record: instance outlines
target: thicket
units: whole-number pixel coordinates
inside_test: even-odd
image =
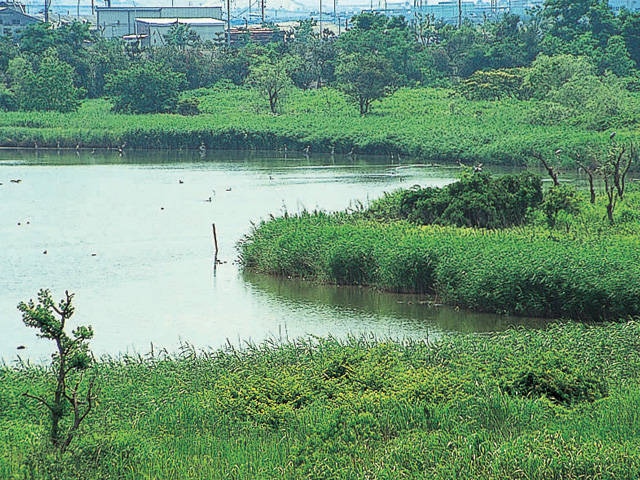
[[[367,213],[373,218],[384,221],[393,220],[405,220],[418,225],[438,225],[483,228],[504,228],[525,224],[530,211],[537,208],[542,202],[542,182],[539,176],[529,172],[519,174],[494,177],[487,173],[467,169],[459,180],[442,188],[434,187],[422,188],[418,186],[405,190],[400,190],[385,197],[380,201],[373,202]]]
[[[0,106],[5,109],[69,111],[79,108],[76,99],[85,94],[89,98],[113,97],[115,109],[133,112],[177,111],[177,96],[189,90],[212,87],[221,82],[251,86],[271,113],[283,114],[277,98],[290,91],[337,88],[357,107],[349,107],[363,115],[378,111],[379,102],[400,88],[423,86],[454,86],[459,94],[477,100],[537,99],[543,103],[531,122],[547,125],[567,121],[598,132],[619,125],[631,126],[637,123],[633,110],[627,108],[631,91],[638,91],[640,58],[637,35],[640,13],[623,10],[617,15],[601,0],[550,0],[524,18],[508,14],[476,24],[466,21],[453,27],[433,17],[418,14],[409,21],[403,17],[363,12],[350,19],[350,27],[337,36],[327,30],[316,33],[314,20],[304,20],[283,34],[287,40],[263,45],[241,42],[229,48],[223,41],[203,42],[187,27],[174,27],[164,36],[165,45],[152,47],[95,37],[88,24],[78,22],[62,25],[38,24],[25,28],[17,38],[0,37]],[[158,98],[147,98],[141,108],[133,108],[132,99],[123,101],[131,89],[143,91],[151,86],[158,86]],[[272,79],[278,78],[276,96]],[[270,75],[256,74],[256,68]],[[60,103],[62,97],[74,100]]]
[[[636,322],[591,326],[576,324],[554,325],[543,331],[512,330],[502,333],[400,342],[369,338],[333,339],[305,339],[197,353],[186,345],[178,355],[126,356],[98,361],[102,399],[83,425],[83,432],[64,454],[49,453],[42,442],[47,427],[36,407],[20,394],[25,390],[40,392],[49,389],[49,372],[41,367],[24,365],[0,366],[0,477],[17,479],[186,478],[306,478],[329,479],[387,478],[494,478],[498,479],[599,478],[633,479],[640,475],[640,453],[637,430],[640,393],[636,380],[640,372],[640,328]]]

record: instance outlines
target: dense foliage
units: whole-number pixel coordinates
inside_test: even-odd
[[[402,190],[371,206],[369,213],[374,218],[381,220],[395,220],[406,219],[413,223],[424,225],[435,224],[449,226],[487,228],[504,228],[524,224],[530,210],[535,209],[542,201],[542,183],[540,177],[531,173],[524,173],[517,175],[507,175],[495,178],[487,173],[469,171],[465,172],[459,180],[442,188],[433,187],[421,188],[417,186],[408,190]]]
[[[18,63],[26,72],[30,68],[37,75],[45,58],[56,58],[63,64],[55,69],[64,80],[55,80],[48,72],[53,67],[45,65],[42,75],[49,87],[66,89],[56,91],[56,96],[69,94],[74,101],[69,104],[43,103],[39,109],[65,111],[77,109],[77,99],[85,95],[96,98],[105,96],[105,76],[116,78],[127,73],[146,72],[154,65],[179,90],[210,88],[222,80],[257,87],[268,100],[272,111],[279,112],[271,89],[266,89],[249,72],[267,68],[284,76],[277,82],[293,89],[333,87],[342,89],[353,100],[361,114],[371,113],[375,102],[397,89],[406,87],[455,85],[468,98],[492,100],[515,96],[550,101],[556,115],[567,117],[579,110],[578,102],[587,110],[600,106],[600,114],[623,109],[625,93],[638,89],[639,53],[637,27],[640,23],[640,13],[623,9],[617,16],[604,0],[548,0],[524,19],[512,14],[477,24],[465,21],[455,27],[418,12],[411,20],[364,11],[351,19],[350,28],[337,36],[327,30],[320,32],[313,20],[302,21],[284,35],[287,40],[263,45],[242,41],[229,48],[223,41],[204,42],[186,26],[175,27],[166,35],[165,45],[151,47],[94,37],[87,23],[75,22],[63,25],[39,24],[27,27],[17,38],[0,37],[0,108],[31,110],[34,106],[24,101],[32,90],[37,94],[43,85],[21,81],[21,76],[11,75],[10,63]],[[132,102],[116,102],[116,110],[153,112],[176,108],[176,102],[161,96],[157,105],[136,109],[124,108]],[[587,106],[589,92],[594,94],[594,100]],[[604,129],[604,125],[594,124],[589,128]],[[184,79],[175,85],[176,75]],[[73,91],[69,86],[69,74],[72,78]]]
[[[197,354],[186,346],[179,356],[129,356],[99,361],[101,401],[85,422],[83,432],[67,453],[59,456],[42,448],[47,429],[35,405],[20,394],[25,390],[44,391],[52,381],[49,370],[33,366],[0,367],[0,477],[13,479],[194,478],[335,479],[387,478],[550,479],[637,478],[640,473],[638,430],[640,355],[640,327],[634,322],[592,327],[576,324],[552,326],[546,331],[515,330],[491,335],[464,336],[403,343],[362,338],[339,341],[331,339],[306,339]]]
[[[308,145],[313,153],[336,151],[335,155],[356,154],[384,154],[406,164],[409,157],[428,163],[444,163],[460,161],[469,164],[540,165],[532,153],[541,151],[556,166],[575,168],[574,154],[581,154],[584,161],[607,156],[610,132],[594,132],[575,124],[575,118],[569,118],[554,125],[532,123],[532,119],[548,112],[545,106],[526,101],[478,102],[450,96],[450,90],[423,88],[401,89],[379,103],[375,115],[360,116],[341,93],[331,88],[291,91],[279,100],[277,117],[271,113],[268,101],[252,89],[234,86],[227,83],[214,88],[191,91],[182,98],[197,98],[199,115],[186,117],[166,114],[124,115],[110,112],[112,104],[102,100],[85,101],[77,112],[71,114],[8,112],[0,116],[0,145],[30,147],[36,143],[40,146],[62,147],[112,148],[126,143],[129,148],[196,149],[203,142],[207,149],[261,149],[282,150],[286,144],[290,154],[299,154]],[[617,140],[627,143],[635,135],[621,117],[609,117],[608,122],[617,125]],[[640,108],[640,95],[629,104],[629,109]],[[562,148],[562,155],[552,153]],[[589,112],[583,112],[590,122]]]

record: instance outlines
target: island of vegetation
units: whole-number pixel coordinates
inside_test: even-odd
[[[427,162],[460,162],[460,179],[447,187],[402,189],[348,211],[287,214],[260,223],[238,243],[243,269],[316,281],[424,294],[428,301],[483,311],[549,318],[548,328],[408,341],[375,338],[302,338],[200,352],[185,344],[179,352],[93,358],[87,345],[94,332],[85,326],[66,334],[66,321],[73,314],[72,293],[56,304],[47,290],[19,307],[25,324],[58,346],[50,367],[19,361],[0,365],[0,478],[17,479],[260,478],[357,479],[368,478],[631,479],[640,477],[640,326],[640,188],[627,177],[637,160],[640,13],[623,10],[617,16],[600,0],[548,0],[526,20],[508,14],[497,22],[448,26],[424,16],[411,22],[367,12],[354,17],[351,29],[335,39],[329,32],[314,33],[312,22],[301,22],[288,43],[230,46],[201,43],[180,26],[170,33],[165,46],[145,50],[92,38],[85,24],[30,26],[16,43],[0,40],[0,144],[5,147],[66,148],[108,148],[123,156],[129,148],[271,149],[340,155],[383,153],[399,163],[408,156]],[[482,168],[489,164],[541,165],[550,185],[531,172],[493,177]],[[563,180],[561,168],[578,168],[587,188],[579,189]]]

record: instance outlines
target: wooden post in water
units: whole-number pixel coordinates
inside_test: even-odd
[[[214,246],[214,269],[215,271],[218,262],[217,258],[218,252],[218,246],[216,228],[215,223],[212,223],[212,227]]]

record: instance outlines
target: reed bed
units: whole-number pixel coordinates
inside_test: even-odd
[[[383,223],[364,219],[361,215],[344,213],[332,214],[318,212],[275,218],[261,223],[239,243],[241,265],[248,270],[275,275],[297,277],[327,283],[364,285],[395,292],[410,292],[430,294],[434,302],[487,312],[551,318],[568,318],[578,320],[612,320],[640,314],[640,251],[637,234],[638,221],[633,218],[615,227],[608,227],[587,208],[583,216],[573,220],[571,230],[565,232],[538,226],[520,227],[503,230],[487,230],[432,226],[418,227],[402,222]]]
[[[353,153],[409,156],[424,161],[437,162],[458,161],[513,165],[522,165],[531,161],[530,151],[549,153],[559,149],[570,153],[603,146],[608,140],[608,134],[573,124],[537,125],[530,122],[531,113],[540,108],[535,101],[508,100],[496,102],[469,101],[452,95],[449,90],[429,88],[402,89],[376,106],[372,114],[362,117],[343,95],[332,89],[293,91],[283,100],[282,113],[274,116],[255,91],[240,87],[196,90],[185,95],[198,97],[202,114],[193,116],[165,114],[127,115],[112,113],[110,103],[104,99],[85,101],[78,112],[66,114],[51,112],[5,112],[0,119],[0,146],[67,148],[116,148],[123,145],[136,149],[197,149],[202,143],[209,149],[260,149],[300,151],[309,145],[312,152]],[[620,126],[617,138],[623,141],[633,135],[632,127]]]

